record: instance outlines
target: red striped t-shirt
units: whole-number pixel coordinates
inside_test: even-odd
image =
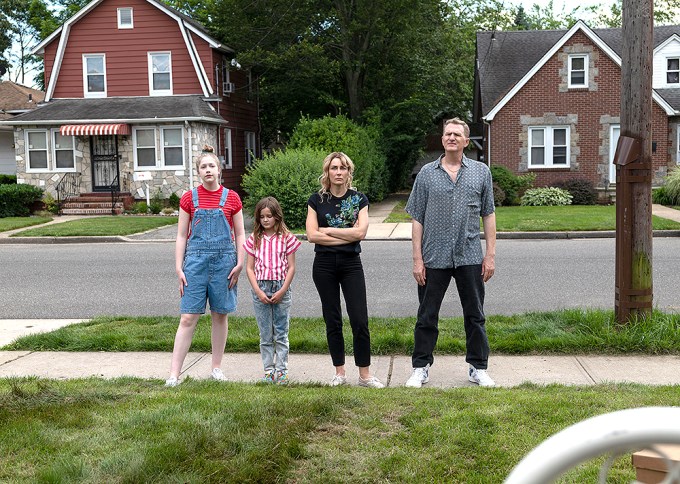
[[[215,191],[209,191],[202,186],[204,185],[199,185],[198,190],[199,208],[208,209],[218,208],[220,199],[222,194],[222,185]],[[225,203],[223,207],[223,211],[229,224],[233,231],[234,225],[232,216],[242,210],[242,203],[237,192],[233,190],[229,190]],[[193,205],[191,189],[183,194],[180,200],[180,206],[185,212],[189,213],[192,220],[195,210]]]
[[[270,236],[263,234],[260,245],[256,251],[254,248],[254,237],[252,233],[244,244],[244,248],[247,253],[255,259],[255,276],[257,280],[284,280],[287,274],[289,264],[287,256],[297,251],[301,247],[301,242],[291,233],[287,231],[286,235],[277,234]]]

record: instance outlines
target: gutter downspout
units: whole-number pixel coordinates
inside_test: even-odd
[[[491,168],[491,124],[487,121],[483,119],[484,125],[488,126],[486,142],[487,151],[486,158],[485,160],[488,167]]]
[[[191,124],[185,119],[185,126],[188,131],[188,158],[189,180],[189,192],[194,188],[193,183],[193,175],[192,152],[192,133]]]

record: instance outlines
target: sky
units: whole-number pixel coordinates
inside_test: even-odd
[[[615,1],[616,0],[553,0],[553,11],[558,14],[562,12],[569,12],[578,6],[588,7],[600,4],[607,12]],[[535,3],[543,8],[547,6],[550,0],[507,0],[506,5],[522,5],[526,11],[530,10]]]

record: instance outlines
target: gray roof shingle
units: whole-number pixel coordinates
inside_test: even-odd
[[[13,118],[12,122],[17,122],[21,124],[78,123],[103,122],[123,122],[132,123],[136,122],[171,121],[182,122],[186,119],[218,124],[227,123],[201,96],[191,96],[131,97],[121,97],[94,99],[55,99],[38,107],[32,111]]]

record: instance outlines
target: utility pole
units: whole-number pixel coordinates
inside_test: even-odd
[[[652,287],[652,239],[651,188],[652,160],[651,138],[653,33],[653,0],[622,0],[622,35],[623,41],[621,75],[621,134],[615,155],[616,171],[616,283],[615,306],[617,322],[625,324],[633,317],[651,315],[653,294]]]

